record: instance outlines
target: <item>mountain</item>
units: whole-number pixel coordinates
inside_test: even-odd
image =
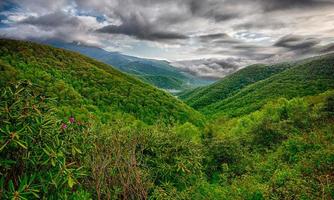
[[[167,61],[141,58],[126,55],[116,52],[110,52],[97,47],[88,46],[82,45],[75,43],[67,43],[56,40],[47,40],[42,43],[44,43],[57,47],[77,52],[113,66],[118,69],[129,74],[134,75],[147,82],[159,88],[161,88],[173,93],[176,93],[183,90],[200,86],[207,85],[215,81],[212,79],[207,79],[198,77],[190,74],[180,69],[173,66]]]
[[[284,97],[289,99],[295,97],[313,95],[323,92],[334,87],[334,53],[322,56],[316,57],[289,63],[282,63],[274,65],[252,65],[224,78],[220,81],[209,86],[186,92],[180,95],[180,98],[185,100],[186,103],[206,114],[215,114],[219,113],[230,116],[237,116],[250,113],[260,108],[267,102],[277,98]]]
[[[14,78],[18,80],[27,80],[41,87],[41,92],[45,95],[56,99],[57,110],[60,115],[76,113],[83,118],[87,117],[93,114],[101,119],[105,121],[113,117],[113,115],[128,115],[145,122],[149,124],[153,124],[159,121],[166,122],[178,122],[183,123],[187,121],[199,124],[201,120],[201,116],[195,111],[169,94],[150,85],[117,70],[110,66],[74,52],[29,42],[1,39],[0,44],[1,80]]]

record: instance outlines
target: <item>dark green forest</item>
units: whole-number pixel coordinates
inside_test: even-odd
[[[134,77],[124,74],[110,66],[76,53],[30,42],[0,39],[0,199],[191,199],[246,199],[251,200],[274,199],[334,199],[334,55],[330,54],[300,61],[270,65],[253,65],[236,72],[209,86],[185,92],[177,98]]]

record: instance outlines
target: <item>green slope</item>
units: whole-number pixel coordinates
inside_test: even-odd
[[[59,115],[70,114],[74,113],[82,118],[86,118],[92,114],[105,121],[112,118],[115,115],[123,115],[132,116],[149,124],[157,123],[157,121],[170,122],[178,122],[183,123],[187,121],[197,124],[201,123],[200,114],[193,110],[185,104],[172,96],[137,79],[123,73],[107,65],[76,53],[43,45],[28,42],[0,39],[1,82],[6,83],[8,78],[15,77],[11,74],[16,74],[16,79],[26,79],[42,87],[41,91],[44,95],[56,98],[56,104]]]
[[[198,93],[198,95],[189,96],[185,98],[187,103],[195,108],[197,108],[204,113],[209,115],[216,114],[220,114],[230,116],[238,116],[250,113],[262,107],[267,102],[280,97],[291,98],[317,94],[325,91],[334,88],[334,54],[325,55],[288,64],[280,64],[266,67],[264,65],[262,70],[258,67],[254,67],[261,72],[253,72],[254,66],[243,69],[251,71],[247,73],[240,71],[222,80],[219,85],[215,84],[206,88],[205,89],[209,95]],[[199,104],[206,99],[211,99],[208,104]]]
[[[138,78],[141,78],[149,83],[150,83],[159,88],[163,88],[167,90],[170,89],[181,89],[182,84],[183,86],[183,81],[177,78],[163,76],[153,75],[143,75]]]
[[[267,78],[273,75],[283,71],[291,66],[288,64],[283,64],[267,66],[260,64],[256,65],[252,65],[240,70],[233,74],[224,78],[220,81],[209,86],[194,89],[183,93],[179,97],[186,102],[191,106],[196,109],[200,109],[221,100],[233,95],[246,86],[256,82]]]

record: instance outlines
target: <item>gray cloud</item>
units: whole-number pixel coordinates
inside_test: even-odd
[[[300,9],[304,8],[319,7],[323,6],[327,6],[334,3],[332,0],[260,0],[261,4],[262,3],[264,10],[269,11],[280,10],[285,9],[300,8]]]
[[[231,19],[232,19],[238,16],[238,12],[232,11],[234,10],[229,10],[223,9],[223,5],[221,1],[215,0],[210,0],[206,1],[200,0],[191,0],[188,2],[188,6],[190,11],[194,16],[203,17],[207,18],[212,19],[217,22],[225,21]]]
[[[332,43],[324,46],[320,49],[320,53],[325,53],[334,52],[334,43]]]
[[[21,24],[28,24],[37,26],[50,27],[54,27],[52,28],[69,25],[70,26],[77,26],[81,23],[80,22],[76,17],[70,16],[64,12],[60,11],[59,11],[52,13],[36,17],[35,16],[31,16],[19,22]]]
[[[164,40],[181,39],[185,39],[189,37],[187,36],[179,33],[166,31],[157,30],[157,27],[153,24],[150,23],[146,18],[141,15],[135,15],[133,14],[128,17],[126,17],[122,16],[122,24],[120,25],[109,25],[101,28],[95,31],[102,33],[118,34],[122,34],[132,36],[134,36],[139,39],[150,40]]]
[[[258,21],[246,22],[244,23],[235,25],[234,28],[239,29],[257,29],[268,28],[277,29],[284,28],[285,26],[285,24],[281,22],[277,21],[269,21],[269,22],[266,20],[260,20]]]
[[[216,40],[227,39],[231,39],[229,35],[228,37],[228,34],[224,33],[216,33],[212,34],[209,34],[197,36],[203,41],[206,42]]]
[[[236,71],[241,68],[242,64],[242,63],[241,59],[235,58],[230,58],[226,59],[207,59],[189,60],[174,62],[171,64],[193,75],[207,78],[211,78],[216,79],[217,77],[221,78],[226,76]]]
[[[300,36],[292,35],[288,35],[279,39],[274,45],[274,46],[279,47],[283,47],[292,50],[310,49],[320,43],[320,40],[315,38],[309,37],[305,38]]]
[[[222,47],[228,47],[226,46],[232,47],[230,46],[236,45],[241,43],[241,41],[233,38],[226,33],[215,33],[211,34],[201,35],[195,37],[199,39],[199,43],[200,41],[203,45],[204,46],[196,50],[199,52],[204,51],[202,52],[214,51],[218,48],[219,49]]]

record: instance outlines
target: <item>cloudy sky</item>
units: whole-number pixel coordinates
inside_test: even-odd
[[[78,42],[103,48],[110,51],[118,51],[126,54],[149,58],[165,59],[184,69],[200,75],[221,77],[237,68],[254,63],[269,63],[301,58],[334,51],[334,0],[0,0],[0,37],[6,37],[24,39],[56,39],[68,42]]]

